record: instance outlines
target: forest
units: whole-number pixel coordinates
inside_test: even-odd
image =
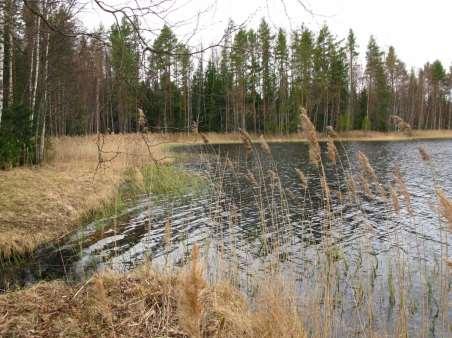
[[[452,50],[449,43],[452,0],[410,1],[378,0],[317,1],[291,0],[0,0],[0,337],[216,337],[220,338],[451,337],[452,243]]]
[[[300,130],[299,107],[305,107],[320,132],[330,125],[338,130],[371,130],[386,131],[391,129],[390,117],[397,115],[415,129],[450,129],[452,124],[452,68],[433,60],[420,69],[412,68],[400,60],[394,47],[384,51],[372,35],[369,39],[366,54],[360,56],[354,31],[350,29],[348,36],[338,37],[325,24],[318,32],[300,23],[292,32],[273,28],[263,18],[258,27],[247,27],[230,21],[220,43],[208,47],[187,45],[178,38],[170,26],[164,25],[151,41],[146,43],[137,17],[125,16],[111,27],[101,27],[89,33],[80,20],[75,1],[28,1],[6,0],[2,9],[2,37],[0,44],[0,113],[2,148],[0,155],[3,159],[13,156],[15,162],[38,161],[43,155],[47,136],[77,135],[96,133],[125,133],[137,131],[144,126],[139,121],[146,121],[146,130],[158,132],[185,132],[194,131],[235,132],[238,128],[255,133],[292,133]]]

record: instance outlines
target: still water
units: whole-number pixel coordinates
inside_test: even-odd
[[[382,277],[387,272],[386,263],[392,261],[396,252],[402,252],[406,260],[433,267],[447,255],[451,241],[450,234],[444,230],[447,226],[438,213],[435,189],[441,187],[449,196],[452,191],[452,140],[423,141],[402,142],[356,142],[336,143],[338,157],[336,165],[324,158],[326,180],[330,194],[326,195],[319,179],[319,169],[309,163],[307,143],[270,143],[271,154],[266,154],[257,144],[252,154],[248,154],[242,144],[226,144],[183,146],[175,149],[183,159],[178,165],[204,178],[206,188],[183,196],[159,198],[144,195],[120,216],[92,223],[57,245],[41,249],[32,261],[14,273],[23,281],[32,281],[42,278],[83,276],[93,271],[108,267],[120,271],[126,271],[147,259],[159,265],[184,263],[194,243],[202,243],[207,254],[209,270],[213,279],[218,272],[219,259],[228,261],[237,268],[240,283],[246,286],[247,277],[261,271],[267,262],[276,260],[301,279],[306,278],[303,272],[315,261],[317,252],[331,246],[353,266],[361,257],[364,246],[366,253],[374,257]],[[359,168],[356,158],[359,151],[366,154],[386,194],[375,189],[375,185],[366,192],[360,189]],[[410,196],[409,204],[399,190],[396,194],[401,208],[396,211],[388,190],[394,186],[394,170],[400,172]],[[420,158],[418,147],[423,145],[432,156],[432,163],[423,162]],[[301,169],[308,179],[308,188],[303,187],[295,169]],[[354,177],[357,193],[350,194],[350,174]],[[99,231],[104,225],[107,230]]]
[[[127,270],[139,263],[146,257],[155,260],[164,259],[183,260],[186,253],[193,243],[205,240],[221,239],[224,243],[230,239],[234,241],[234,248],[249,261],[253,257],[258,258],[265,254],[262,237],[266,237],[265,244],[277,238],[285,244],[283,250],[293,261],[305,259],[298,254],[300,247],[321,245],[325,230],[325,221],[328,216],[334,227],[331,231],[334,242],[345,248],[354,245],[360,237],[371,234],[372,242],[376,254],[397,245],[391,233],[397,230],[400,236],[416,236],[425,240],[431,257],[440,253],[440,243],[445,241],[440,232],[435,187],[440,186],[447,193],[452,191],[452,141],[434,141],[384,142],[359,142],[335,143],[340,155],[335,166],[324,159],[326,176],[330,189],[332,218],[325,213],[325,197],[321,188],[318,169],[309,164],[307,143],[271,143],[271,157],[256,147],[252,156],[248,156],[241,144],[227,144],[186,146],[175,149],[185,157],[181,166],[205,178],[208,189],[176,198],[172,197],[156,199],[145,195],[122,215],[91,224],[81,231],[73,235],[58,248],[60,260],[68,250],[76,249],[78,255],[66,259],[67,268],[79,273],[94,266],[107,265],[118,270]],[[398,167],[411,196],[412,217],[404,207],[403,196],[399,196],[401,206],[400,215],[392,210],[391,203],[382,199],[376,191],[373,197],[363,193],[359,194],[359,204],[346,197],[347,185],[346,174],[359,172],[356,156],[359,151],[366,154],[378,177],[380,183],[387,187],[391,185],[394,169]],[[432,156],[433,161],[430,165],[421,161],[418,150],[419,146],[425,146]],[[300,168],[308,178],[308,189],[304,189],[295,170]],[[165,237],[165,226],[169,221],[171,226],[171,245]],[[412,257],[418,254],[412,246],[408,245],[403,250],[409,250]],[[98,229],[103,226],[109,229],[99,234]],[[44,265],[40,267],[41,273],[48,268]],[[355,177],[357,187],[360,180]]]
[[[321,188],[318,169],[309,164],[306,143],[271,143],[271,157],[256,148],[254,156],[248,158],[242,145],[234,144],[183,147],[176,150],[189,155],[184,162],[186,169],[204,176],[209,189],[179,198],[154,199],[145,196],[124,215],[116,219],[105,221],[115,223],[100,239],[90,238],[90,229],[76,235],[81,257],[73,266],[80,271],[93,264],[106,264],[118,270],[128,270],[146,257],[155,260],[167,260],[169,256],[176,262],[181,260],[194,242],[220,240],[225,243],[225,250],[229,249],[227,243],[233,241],[235,254],[243,258],[239,264],[247,264],[254,258],[260,258],[266,254],[271,241],[278,240],[284,246],[279,249],[291,262],[302,261],[306,258],[299,254],[302,247],[321,245],[326,231],[330,230],[334,243],[346,249],[356,244],[362,236],[370,237],[376,255],[400,245],[400,237],[407,239],[403,249],[413,258],[419,258],[415,240],[409,241],[411,237],[422,239],[428,254],[426,258],[431,259],[440,254],[441,245],[446,239],[439,229],[442,224],[439,219],[435,194],[435,186],[441,186],[446,193],[452,191],[452,141],[405,142],[359,142],[336,144],[340,155],[335,167],[324,158],[327,179],[331,194],[331,209],[333,217],[325,212],[325,196]],[[398,167],[410,194],[411,214],[404,202],[403,196],[399,195],[401,209],[399,214],[393,210],[392,204],[374,192],[374,196],[358,193],[359,203],[346,198],[347,184],[344,173],[359,173],[356,157],[358,150],[366,154],[380,181],[386,187],[392,186],[394,169]],[[433,164],[422,163],[417,149],[422,144],[432,154]],[[308,179],[308,187],[306,191],[300,183],[295,168],[302,169]],[[165,226],[169,221],[171,229],[171,245],[165,237]],[[332,225],[325,229],[326,218]]]

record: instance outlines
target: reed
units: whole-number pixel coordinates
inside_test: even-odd
[[[211,177],[188,183],[181,195],[195,187],[211,184],[214,190],[212,200],[219,209],[211,212],[208,216],[214,225],[207,241],[192,244],[190,258],[184,266],[162,269],[147,262],[130,273],[102,272],[76,285],[60,281],[38,283],[33,287],[0,295],[0,336],[25,336],[30,333],[40,336],[152,336],[231,337],[262,337],[429,336],[433,332],[448,333],[448,309],[444,303],[450,290],[447,271],[442,268],[442,261],[449,263],[447,255],[447,234],[441,234],[441,252],[432,254],[425,241],[417,235],[420,230],[408,187],[400,170],[395,169],[391,180],[378,176],[366,154],[360,153],[350,164],[348,156],[344,156],[340,133],[329,130],[325,152],[320,146],[321,137],[316,131],[306,111],[300,113],[304,138],[308,141],[310,162],[316,166],[317,174],[308,178],[309,168],[294,169],[302,191],[291,191],[279,176],[278,167],[272,161],[271,137],[258,137],[245,131],[221,137],[210,134],[190,136],[176,135],[152,142],[199,142],[210,144],[219,141],[243,143],[248,159],[244,164],[228,157],[222,162],[216,157],[209,165],[213,172]],[[156,196],[173,190],[173,183],[185,175],[172,166],[148,167],[145,160],[149,148],[145,147],[139,151],[145,158],[123,154],[101,168],[106,172],[112,172],[123,180],[127,171],[137,189]],[[254,207],[257,217],[256,233],[246,234],[249,241],[260,244],[261,250],[256,254],[241,251],[239,244],[247,230],[240,228],[241,211],[226,194],[224,170],[231,174],[233,188],[242,185],[245,179],[252,187],[251,199],[245,202]],[[358,215],[362,229],[362,236],[353,238],[352,250],[347,251],[339,240],[343,235],[336,225],[347,224],[350,209]],[[59,148],[54,157],[60,167],[85,158],[88,163],[96,163],[96,144],[94,148],[80,145],[85,150],[61,155]],[[435,209],[452,229],[452,202],[435,181],[433,195],[437,202]],[[168,216],[161,236],[169,254],[175,244],[171,220]],[[376,222],[366,208],[374,202],[382,206],[380,216]],[[419,260],[411,260],[405,252],[411,247],[417,247]],[[420,150],[421,160],[430,163],[434,161],[426,150]],[[212,257],[217,258],[215,267],[222,271],[217,275],[210,275]],[[294,224],[291,214],[295,211],[300,212],[300,224]],[[119,142],[107,151],[116,151],[121,142],[135,144],[132,138]],[[378,250],[387,253],[388,261],[384,262],[377,255]],[[410,231],[403,230],[399,223],[409,220]],[[310,216],[307,210],[314,205],[318,207],[317,214]],[[297,252],[290,251],[293,242],[301,243]],[[317,186],[321,191],[320,197],[311,193]],[[324,165],[322,157],[327,159],[333,166]],[[389,235],[381,241],[381,230]],[[68,144],[76,141],[68,139],[60,142]],[[326,176],[326,170],[333,171],[335,175]]]
[[[302,171],[301,169],[295,168],[295,170],[297,174],[301,185],[303,189],[307,189],[308,187],[308,180],[306,176]]]
[[[200,261],[200,250],[198,245],[194,245],[192,249],[191,258],[191,262],[187,267],[182,276],[180,283],[180,292],[178,304],[178,308],[181,328],[192,337],[201,337],[201,321],[204,310],[204,305],[202,301],[202,296],[206,286],[206,282],[204,278],[204,269]]]
[[[449,225],[449,228],[452,232],[452,202],[440,188],[436,192],[438,200],[439,200],[439,209],[441,214],[447,221]]]
[[[300,117],[302,129],[303,129],[304,136],[307,140],[309,144],[309,159],[311,163],[317,166],[321,163],[321,152],[320,148],[319,141],[315,127],[309,118],[306,112],[302,108]]]

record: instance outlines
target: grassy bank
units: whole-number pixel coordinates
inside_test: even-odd
[[[439,256],[425,249],[428,240],[416,233],[410,234],[395,226],[404,217],[419,229],[424,225],[418,224],[417,211],[411,207],[411,196],[402,174],[395,169],[393,177],[378,177],[364,153],[359,153],[356,159],[358,172],[351,172],[351,163],[341,163],[334,142],[328,139],[327,157],[322,156],[317,135],[307,120],[305,127],[311,165],[318,169],[318,176],[305,177],[302,171],[298,173],[305,195],[295,197],[308,204],[307,186],[317,181],[322,190],[321,212],[325,214],[321,244],[304,247],[298,254],[307,260],[303,263],[303,271],[293,276],[284,267],[286,245],[296,240],[298,233],[291,226],[284,194],[288,193],[274,169],[264,171],[262,167],[244,174],[234,169],[238,164],[226,161],[223,165],[237,176],[237,184],[248,184],[253,187],[255,201],[250,201],[261,216],[272,211],[271,224],[259,223],[260,232],[255,234],[268,254],[261,257],[263,269],[258,275],[249,267],[254,261],[241,262],[237,238],[242,235],[233,231],[238,222],[235,204],[223,204],[222,208],[229,216],[221,235],[229,236],[216,246],[214,237],[202,249],[205,254],[201,256],[197,245],[193,246],[191,258],[183,269],[167,266],[154,268],[148,263],[134,271],[124,274],[106,272],[76,285],[60,281],[44,282],[29,288],[0,295],[0,336],[98,336],[119,337],[123,336],[260,337],[329,337],[334,336],[405,337],[414,332],[423,337],[451,331],[448,321],[450,285],[447,235],[452,229],[452,202],[449,194],[434,184],[434,190],[424,192],[431,196],[432,209],[437,215],[434,231],[440,233]],[[39,169],[15,169],[7,173],[18,182],[24,179],[21,170],[33,170],[37,178],[43,170],[61,170],[73,179],[59,184],[34,184],[34,189],[40,194],[51,189],[79,189],[77,170],[71,168],[84,161],[90,173],[90,185],[112,189],[88,208],[80,204],[75,222],[89,210],[103,210],[109,214],[112,200],[120,194],[120,201],[143,191],[157,195],[171,193],[184,194],[185,178],[170,165],[159,172],[148,163],[154,163],[155,155],[149,155],[146,144],[139,150],[131,150],[133,142],[142,143],[139,135],[113,135],[104,144],[117,144],[102,154],[112,158],[94,175],[99,160],[95,137],[55,140],[55,154],[52,161]],[[333,201],[361,210],[367,232],[355,241],[353,250],[349,255],[333,241],[339,236],[337,225],[344,221],[342,214],[333,213]],[[173,135],[165,137],[155,136],[153,149],[159,149],[161,159],[166,158],[165,146],[173,144],[205,142],[200,135]],[[258,135],[224,135],[209,134],[204,136],[210,142],[243,142],[252,154],[259,145],[250,144]],[[387,263],[377,258],[373,247],[376,230],[390,229],[387,251],[390,259]],[[370,202],[384,205],[385,220],[374,229],[371,217],[362,206]],[[425,149],[420,149],[419,162],[427,173],[434,173],[435,163]],[[221,273],[207,281],[205,267],[218,262],[212,256],[225,264],[217,266]],[[250,156],[263,156],[260,160],[271,161],[271,149],[260,139],[263,151]],[[304,141],[302,134],[286,137],[267,137],[271,141]],[[250,280],[245,294],[237,276],[241,268]],[[413,261],[404,253],[409,246],[415,246],[421,259]],[[81,190],[76,190],[78,203],[89,197]],[[337,169],[337,177],[326,177],[325,169]],[[11,210],[20,223],[20,205]],[[266,232],[269,227],[288,230],[282,233]],[[36,199],[30,198],[28,202],[37,210],[46,206],[33,204]],[[111,186],[97,182],[110,176]],[[61,196],[53,199],[53,208],[61,202]],[[425,132],[422,138],[434,138],[434,134]],[[210,217],[219,222],[220,218],[214,211]],[[24,234],[21,241],[26,242],[30,235]],[[29,233],[40,229],[29,226]],[[125,150],[118,151],[121,141]],[[44,222],[41,232],[48,231]],[[11,229],[21,229],[19,223]],[[79,145],[70,149],[71,142]],[[47,206],[49,214],[55,209]],[[333,187],[344,187],[340,192]],[[220,185],[218,195],[224,192]],[[313,225],[306,220],[308,228]],[[65,230],[75,227],[75,223]]]
[[[26,254],[42,244],[56,239],[75,229],[83,221],[96,214],[102,213],[124,196],[124,183],[132,178],[129,168],[141,168],[146,165],[167,161],[166,151],[163,145],[152,146],[152,159],[148,148],[139,135],[110,135],[101,140],[94,136],[52,139],[52,146],[45,164],[39,167],[14,168],[8,171],[0,171],[0,256],[7,257]]]

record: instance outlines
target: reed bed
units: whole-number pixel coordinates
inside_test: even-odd
[[[221,168],[233,173],[237,185],[248,184],[253,189],[253,198],[244,203],[253,204],[260,218],[256,226],[259,230],[257,237],[262,246],[259,255],[242,257],[240,245],[240,229],[226,232],[221,225],[213,230],[206,249],[208,255],[217,257],[213,264],[214,280],[225,280],[242,290],[248,290],[250,297],[256,301],[252,290],[270,275],[274,282],[282,278],[281,289],[295,285],[296,291],[294,301],[299,325],[306,334],[313,337],[352,336],[376,337],[389,336],[441,337],[450,335],[450,260],[448,253],[450,231],[451,199],[436,182],[434,161],[426,148],[419,148],[419,163],[430,174],[433,190],[425,192],[432,201],[432,212],[438,216],[437,222],[430,231],[437,240],[435,253],[426,248],[431,244],[424,235],[423,225],[412,205],[412,195],[398,166],[394,165],[392,178],[379,178],[366,154],[359,151],[356,158],[350,158],[346,153],[339,157],[339,151],[345,149],[338,134],[331,129],[327,138],[325,150],[321,146],[322,139],[304,111],[301,116],[304,139],[308,142],[310,164],[318,174],[307,176],[302,168],[295,168],[303,196],[295,196],[283,186],[276,167],[272,162],[272,152],[265,137],[255,138],[247,133],[240,133],[244,156],[240,165],[232,159],[205,158],[209,168],[216,167],[211,178],[213,184],[218,186],[215,196],[228,195]],[[298,200],[300,210],[307,209],[313,203],[320,203],[323,223],[320,230],[322,240],[316,245],[299,246],[296,253],[290,252],[291,244],[300,237],[299,228],[294,229],[290,217],[291,211],[288,202],[291,198]],[[351,203],[360,214],[364,235],[355,239],[352,249],[345,248],[338,240],[343,235],[338,232],[345,221],[340,210],[343,203]],[[367,211],[370,202],[382,205],[383,211],[378,224]],[[307,188],[314,184],[318,185],[322,193],[321,200],[314,201]],[[303,264],[292,264],[284,258],[294,254],[302,258]],[[308,229],[314,225],[307,215],[305,219],[296,220]],[[308,231],[303,241],[317,241]],[[385,242],[377,244],[382,231],[387,234]],[[234,205],[222,205],[221,210],[233,211]],[[292,333],[284,332],[273,336],[292,337]],[[408,225],[408,232],[398,225],[401,221]],[[255,261],[259,261],[259,268],[255,269]],[[280,315],[274,321],[283,321]],[[215,143],[209,139],[206,144]],[[246,197],[238,196],[237,201]],[[219,198],[218,205],[224,203]]]
[[[435,182],[433,191],[429,192],[434,198],[432,206],[438,216],[435,229],[440,235],[440,258],[430,256],[425,238],[406,234],[394,225],[402,216],[416,228],[416,212],[411,205],[411,195],[402,174],[396,167],[391,180],[379,178],[366,154],[360,152],[356,158],[340,156],[343,139],[363,138],[365,134],[351,133],[346,136],[331,129],[325,137],[317,133],[306,112],[302,112],[304,135],[268,138],[242,132],[231,135],[189,135],[155,136],[151,144],[202,143],[207,147],[216,142],[241,142],[244,146],[245,171],[233,159],[216,157],[207,154],[202,159],[210,169],[205,178],[213,189],[212,197],[221,209],[213,210],[209,216],[214,225],[206,241],[187,246],[184,267],[173,266],[173,260],[166,258],[163,267],[146,261],[134,271],[126,273],[103,271],[76,285],[58,281],[40,283],[32,287],[0,296],[0,336],[94,336],[243,337],[444,337],[451,333],[449,307],[450,284],[448,249],[448,240],[451,224],[451,197]],[[159,156],[135,156],[149,153],[149,148],[140,136],[113,135],[105,143],[105,162],[99,161],[98,139],[88,146],[85,138],[58,139],[55,143],[53,161],[48,164],[54,172],[59,168],[72,168],[71,163],[89,167],[103,163],[99,177],[112,175],[104,188],[119,180],[124,168],[139,167],[156,158],[162,159],[167,156],[163,147]],[[260,243],[259,265],[253,266],[256,258],[243,255],[240,246],[240,211],[233,202],[225,203],[223,197],[229,193],[225,178],[226,172],[234,177],[233,185],[249,184],[253,192],[253,203],[259,216],[254,242]],[[297,196],[283,185],[268,142],[300,140],[308,140],[311,165],[316,175],[308,175],[304,168],[295,168],[303,196]],[[343,214],[335,210],[338,203],[351,203],[359,212],[366,230],[364,236],[355,239],[352,251],[345,250],[338,240],[341,236],[338,225],[344,222]],[[320,240],[307,211],[314,203],[318,203],[324,220]],[[366,202],[383,204],[386,211],[377,226],[366,211]],[[391,235],[381,249],[389,254],[377,258],[374,243],[379,227]],[[434,182],[435,163],[427,149],[420,148],[419,160],[431,174]],[[168,256],[174,244],[172,224],[169,218],[162,233]],[[296,228],[290,218],[289,201],[303,212],[300,226]],[[303,226],[303,243],[295,253],[287,250],[298,239]],[[441,134],[412,131],[412,137],[430,138]],[[318,185],[322,191],[320,199],[310,194],[311,185]],[[381,140],[406,139],[407,136],[383,134]],[[417,259],[410,258],[407,254],[408,247],[416,247]],[[80,180],[80,169],[74,167],[72,180]],[[290,264],[294,254],[303,263]],[[327,141],[326,150],[322,149],[320,141]],[[225,220],[218,210],[227,215]]]

